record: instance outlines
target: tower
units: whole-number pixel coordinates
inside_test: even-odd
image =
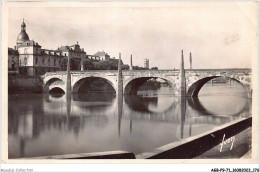
[[[150,69],[149,68],[149,59],[145,58],[147,59],[144,59],[144,68]]]
[[[26,32],[26,25],[24,21],[24,18],[23,21],[21,25],[21,31],[18,36],[17,39],[17,49],[19,45],[20,46],[23,42],[28,41],[29,41],[29,37],[27,33]]]

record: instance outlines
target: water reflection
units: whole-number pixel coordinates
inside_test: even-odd
[[[118,96],[117,94],[117,101],[118,107],[117,105],[118,113],[118,137],[120,137],[121,122],[122,116],[123,110],[122,112],[123,108],[123,95],[119,94]]]
[[[183,137],[183,133],[185,120],[186,110],[186,97],[181,97],[180,99],[181,101],[180,102],[181,110],[180,108],[181,122],[181,140]]]
[[[195,110],[199,112],[200,114],[205,115],[212,115],[214,114],[210,112],[200,103],[202,102],[200,102],[198,97],[188,97],[187,100],[190,107]]]
[[[149,105],[155,105],[155,107],[158,103],[158,97],[142,97],[134,95],[125,95],[125,103],[132,109],[136,111],[138,111],[146,113],[152,112],[149,109]]]
[[[187,97],[187,99],[188,103],[191,108],[199,113],[199,114],[204,115],[216,116],[220,116],[222,115],[217,112],[214,112],[207,109],[205,107],[201,102],[199,98],[197,97]],[[252,100],[248,99],[243,99],[241,106],[239,106],[239,109],[233,109],[231,113],[230,114],[226,114],[224,115],[233,116],[237,116],[241,115],[241,113],[249,111],[249,102]],[[236,110],[238,111],[233,111]]]
[[[241,117],[251,116],[251,100],[239,96],[226,98],[222,100],[214,101],[215,96],[203,96],[198,99],[194,98],[190,98],[161,95],[156,92],[156,95],[142,96],[126,96],[100,93],[102,94],[94,93],[86,95],[63,95],[58,97],[46,94],[16,95],[9,95],[8,120],[8,135],[9,157],[11,158],[63,154],[86,152],[97,152],[113,150],[125,150],[137,153],[145,152],[168,143],[189,137],[203,132]],[[224,102],[220,108],[215,104],[220,102]],[[237,103],[234,108],[230,109],[232,102]],[[222,113],[228,107],[229,112]],[[207,102],[211,100],[212,106]]]

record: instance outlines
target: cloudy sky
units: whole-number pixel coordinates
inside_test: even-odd
[[[143,62],[144,58],[150,58],[150,67],[156,66],[162,69],[166,69],[179,68],[181,54],[181,50],[184,49],[185,67],[188,68],[189,52],[192,52],[193,60],[193,68],[226,68],[251,67],[251,60],[257,57],[257,3],[253,2],[242,2],[238,3],[230,2],[220,2],[216,3],[210,2],[198,3],[200,2],[189,3],[185,2],[163,3],[151,3],[76,3],[72,5],[53,5],[50,7],[37,3],[26,3],[19,7],[16,5],[9,6],[8,17],[8,47],[14,47],[19,33],[23,17],[27,26],[27,32],[30,38],[39,43],[43,48],[50,49],[56,49],[62,45],[70,45],[74,44],[78,41],[88,54],[93,54],[102,49],[112,57],[118,58],[118,53],[121,52],[124,63],[129,64],[131,54],[133,54],[133,61],[134,65],[143,66]],[[27,4],[31,4],[27,8]]]

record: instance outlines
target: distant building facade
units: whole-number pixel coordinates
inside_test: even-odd
[[[91,60],[95,60],[99,61],[100,59],[100,57],[99,56],[91,55],[87,55],[87,58]]]
[[[32,40],[28,40],[19,45],[18,44],[19,62],[19,73],[23,75],[41,75],[47,72],[52,71],[56,71],[60,69],[60,65],[61,59],[65,57],[64,56],[61,51],[51,50],[45,49],[41,49],[41,46],[36,42]]]
[[[82,69],[80,67],[81,63],[86,57],[86,51],[85,53],[84,48],[80,48],[80,46],[77,41],[77,44],[69,46],[62,46],[58,48],[58,51],[61,51],[63,56],[67,57],[68,56],[75,61],[77,65],[77,69],[74,70],[78,70]]]
[[[147,59],[144,59],[144,68],[150,69],[149,68],[149,59],[145,58]]]
[[[12,48],[8,48],[8,68],[9,74],[14,73],[18,73],[22,75],[27,75],[31,76],[36,75],[42,75],[46,73],[46,72],[57,71],[61,70],[61,63],[64,58],[69,58],[74,60],[77,66],[75,70],[82,70],[82,66],[84,59],[96,60],[97,61],[110,60],[110,56],[106,52],[102,51],[98,51],[95,55],[87,55],[83,48],[82,49],[78,43],[70,46],[62,46],[55,50],[43,49],[38,43],[33,40],[30,40],[28,35],[26,31],[26,25],[24,20],[21,25],[21,31],[18,36],[16,41],[16,45],[14,49]]]
[[[102,51],[98,51],[96,54],[92,55],[87,55],[87,58],[93,60],[106,60],[106,61],[110,60],[110,57],[106,52]]]
[[[10,48],[8,48],[8,70],[9,74],[18,74],[19,72],[19,54],[17,50]]]
[[[110,57],[106,52],[102,51],[98,51],[95,55],[95,56],[99,56],[100,58],[100,60],[110,60]]]
[[[26,25],[23,20],[23,22],[21,26],[21,31],[18,36],[17,39],[16,44],[15,51],[17,51],[19,55],[18,54],[19,59],[18,63],[19,69],[19,73],[22,75],[41,75],[49,71],[55,71],[60,70],[60,65],[61,59],[65,57],[64,53],[63,52],[58,50],[54,50],[42,49],[40,45],[36,42],[34,40],[30,40],[28,35],[26,32]],[[9,52],[8,55],[9,57]]]

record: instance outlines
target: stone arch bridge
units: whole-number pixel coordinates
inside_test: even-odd
[[[196,97],[204,84],[213,79],[219,77],[224,77],[228,79],[232,79],[236,81],[242,85],[248,92],[250,98],[252,91],[252,80],[251,82],[252,74],[251,69],[242,69],[185,69],[182,75],[180,70],[122,70],[122,80],[120,80],[122,83],[123,94],[137,94],[138,88],[146,81],[153,78],[159,78],[165,80],[173,89],[173,94],[180,95],[182,86],[182,81],[185,80],[185,96],[189,96]],[[69,71],[71,81],[70,83],[71,87],[71,91],[68,93],[77,93],[79,89],[84,82],[90,78],[100,78],[104,79],[113,87],[117,94],[119,90],[118,85],[118,77],[121,76],[117,70],[100,70],[98,71],[94,70],[89,71]],[[61,89],[66,93],[67,78],[68,74],[66,71],[59,71],[55,72],[48,72],[42,76],[43,82],[43,88],[44,92],[49,92],[53,88],[57,87]]]

